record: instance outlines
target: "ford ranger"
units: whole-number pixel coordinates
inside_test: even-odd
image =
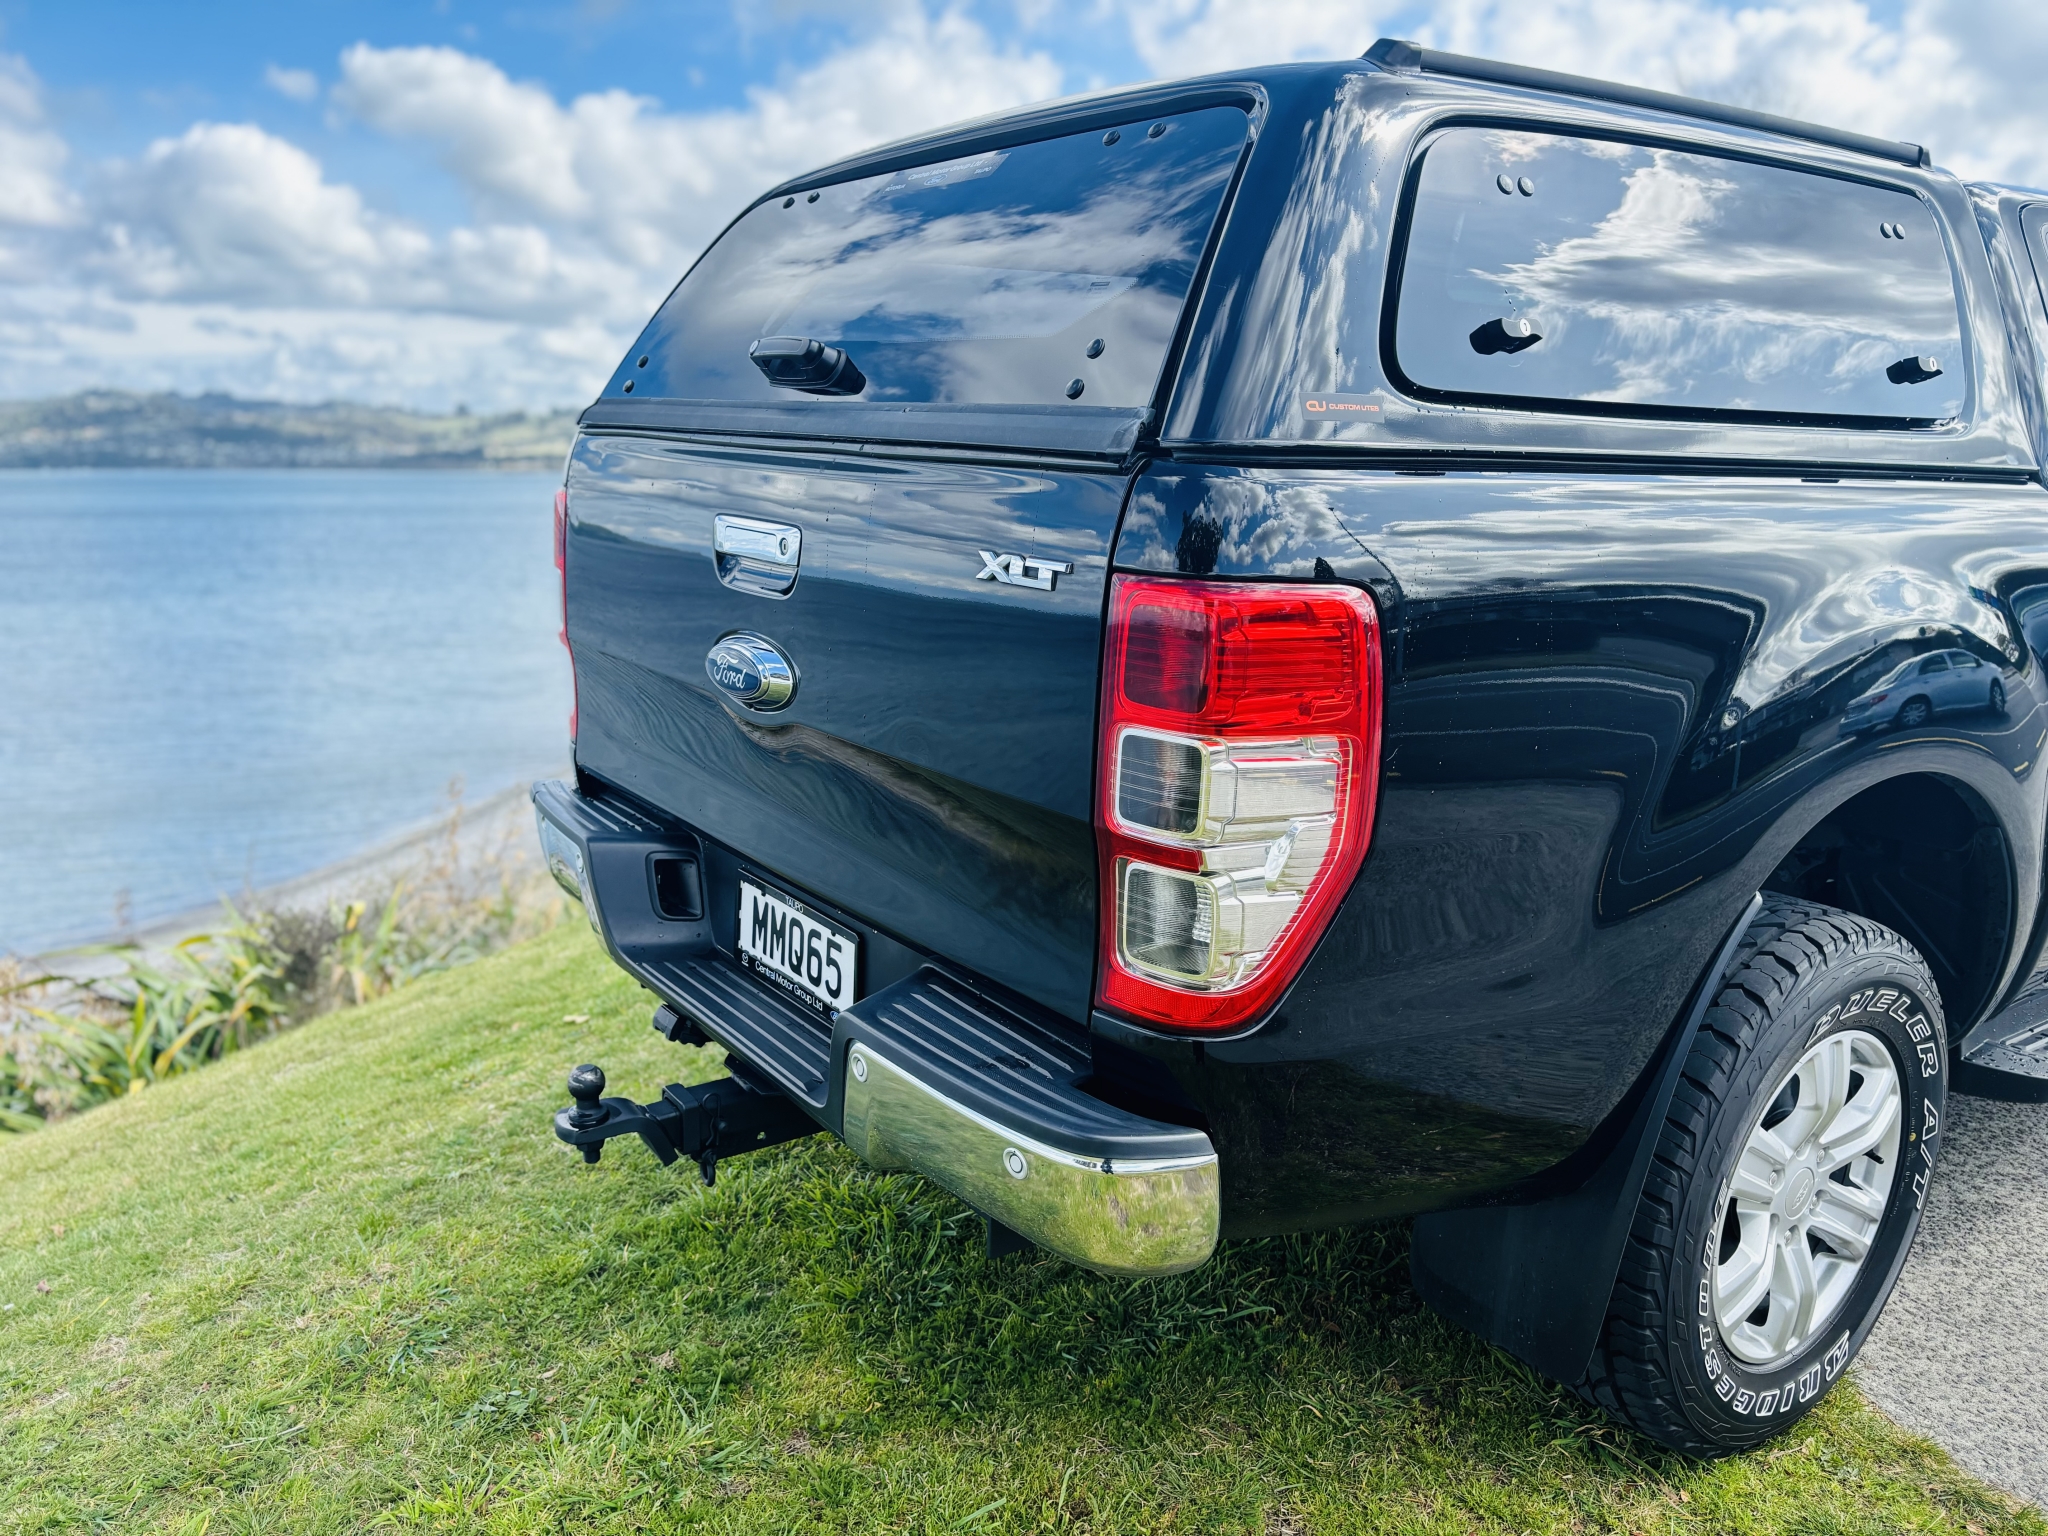
[[[1413,1217],[1412,1272],[1425,1301],[1672,1448],[1721,1455],[1782,1432],[1838,1380],[1883,1307],[1914,1237],[1952,1088],[2036,1100],[2048,1089],[2048,770],[2048,195],[1958,181],[1917,146],[1386,40],[1356,62],[1286,66],[1092,96],[987,119],[861,154],[767,192],[708,246],[584,412],[557,503],[555,552],[576,689],[573,778],[534,789],[544,855],[673,1040],[723,1046],[729,1076],[636,1102],[579,1066],[555,1130],[591,1161],[618,1135],[699,1167],[822,1130],[878,1169],[916,1169],[986,1216],[991,1251],[1028,1244],[1109,1275],[1160,1276],[1202,1264],[1221,1239]]]

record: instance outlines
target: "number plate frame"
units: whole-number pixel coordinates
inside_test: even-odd
[[[860,937],[818,914],[806,904],[753,875],[740,874],[735,954],[741,965],[798,1002],[829,1018],[858,1000]],[[803,960],[799,969],[791,969],[789,955],[792,934],[798,934]],[[843,984],[835,989],[829,984],[836,968]],[[761,917],[758,948],[753,919],[758,912]],[[812,981],[808,973],[815,967],[819,980]]]

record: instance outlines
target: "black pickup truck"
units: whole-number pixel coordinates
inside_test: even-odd
[[[1220,1239],[1413,1216],[1413,1275],[1426,1301],[1671,1447],[1715,1455],[1781,1432],[1837,1380],[1880,1312],[1915,1233],[1951,1087],[2028,1099],[2048,1088],[2048,960],[2043,957],[2048,665],[2048,196],[1958,182],[1915,146],[1383,40],[1364,57],[1134,89],[1003,115],[860,155],[779,187],[746,209],[680,281],[581,420],[555,522],[577,696],[574,780],[535,788],[545,855],[673,1040],[722,1045],[731,1076],[636,1103],[579,1067],[555,1129],[593,1161],[615,1135],[700,1165],[823,1129],[875,1167],[917,1169],[987,1216],[992,1250],[1027,1242],[1110,1275],[1157,1276],[1201,1264]]]

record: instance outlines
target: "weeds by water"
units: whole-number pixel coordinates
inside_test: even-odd
[[[418,866],[371,895],[312,909],[223,904],[222,922],[165,950],[129,943],[69,952],[67,974],[46,974],[13,957],[0,957],[0,1131],[22,1132],[199,1067],[335,1008],[361,1005],[427,974],[465,963],[556,923],[563,903],[532,861],[507,844],[466,858],[461,838],[462,812],[458,789],[444,831]]]

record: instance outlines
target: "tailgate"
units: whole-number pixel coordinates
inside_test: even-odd
[[[1078,1021],[1087,1017],[1096,940],[1096,870],[1090,806],[1107,553],[1128,479],[1121,474],[771,451],[586,434],[569,472],[568,614],[579,688],[578,766],[733,849],[748,864],[920,949],[948,958]],[[707,657],[735,631],[759,637],[788,659],[796,685],[786,705],[768,714],[750,710],[713,684]],[[793,530],[797,559],[784,573],[762,528]]]

